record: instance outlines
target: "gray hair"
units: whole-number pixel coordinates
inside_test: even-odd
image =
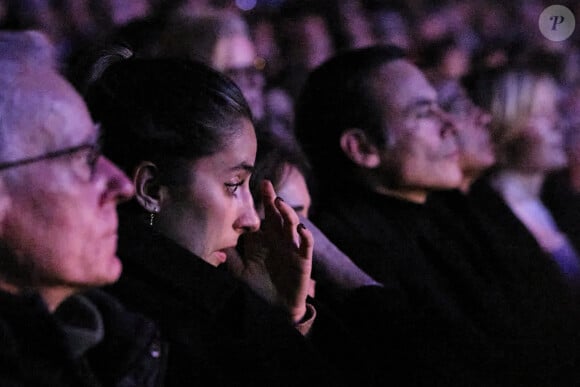
[[[48,36],[41,32],[36,30],[14,31],[5,30],[0,32],[0,61],[7,61],[24,66],[44,66],[57,69],[56,51]]]
[[[15,130],[22,127],[23,122],[38,124],[40,128],[42,124],[40,113],[40,109],[30,109],[32,103],[39,102],[41,106],[45,104],[39,99],[45,99],[47,96],[31,96],[27,87],[22,87],[26,75],[32,72],[51,72],[56,75],[57,64],[54,47],[46,35],[38,31],[30,30],[23,31],[0,31],[0,161],[13,159],[23,154],[24,146],[28,143],[34,143],[37,139],[31,138],[32,134],[27,131]]]

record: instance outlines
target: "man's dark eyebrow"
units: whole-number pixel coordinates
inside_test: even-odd
[[[297,212],[304,210],[304,206],[302,205],[298,205],[296,206],[292,206],[292,209]]]

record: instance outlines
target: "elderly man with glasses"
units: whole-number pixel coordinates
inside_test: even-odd
[[[0,357],[0,386],[151,386],[160,385],[165,346],[159,340],[155,326],[149,321],[125,311],[119,303],[94,288],[114,282],[120,275],[122,266],[116,255],[117,237],[117,204],[133,195],[132,183],[114,164],[100,154],[98,148],[99,131],[92,121],[83,100],[67,82],[50,67],[35,60],[31,54],[15,55],[34,34],[3,32],[0,36]]]

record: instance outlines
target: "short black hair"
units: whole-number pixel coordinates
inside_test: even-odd
[[[296,104],[295,131],[297,138],[311,163],[314,177],[324,187],[324,180],[337,178],[333,171],[350,166],[351,163],[341,150],[339,143],[341,134],[348,128],[358,128],[364,131],[378,144],[385,144],[387,139],[382,120],[382,108],[373,94],[371,84],[375,76],[376,70],[385,64],[406,57],[405,51],[401,48],[389,45],[377,45],[368,47],[342,51],[322,64],[309,74]]]

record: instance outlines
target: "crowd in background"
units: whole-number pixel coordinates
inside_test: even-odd
[[[537,20],[549,1],[420,1],[338,0],[257,2],[204,0],[0,0],[0,226],[0,338],[0,381],[45,381],[45,385],[129,386],[266,385],[539,386],[580,386],[580,31],[557,43],[541,34]],[[563,5],[580,15],[580,3],[571,0]],[[58,346],[59,356],[45,355]]]
[[[529,62],[550,68],[562,83],[570,87],[579,81],[579,29],[568,39],[555,43],[542,36],[538,27],[539,14],[552,2],[539,0],[505,2],[493,0],[474,0],[466,2],[448,0],[430,1],[333,0],[260,2],[249,10],[239,9],[238,2],[222,0],[109,0],[103,1],[81,0],[2,0],[0,4],[0,29],[37,29],[47,33],[56,46],[58,59],[65,71],[78,55],[90,46],[112,39],[128,40],[135,48],[156,46],[162,32],[177,19],[184,17],[202,17],[216,10],[228,10],[242,16],[247,24],[256,52],[256,67],[264,77],[266,89],[281,89],[295,99],[307,72],[338,51],[347,48],[362,47],[377,43],[394,44],[404,48],[422,67],[443,77],[456,78],[466,74],[474,66],[496,66],[509,61]],[[267,102],[275,114],[286,109],[279,93],[273,92]],[[193,28],[179,30],[179,26],[172,27],[174,36],[166,37],[171,41],[189,39],[186,34],[196,34]],[[562,3],[578,14],[578,4],[572,1]],[[213,28],[207,24],[196,29]]]

